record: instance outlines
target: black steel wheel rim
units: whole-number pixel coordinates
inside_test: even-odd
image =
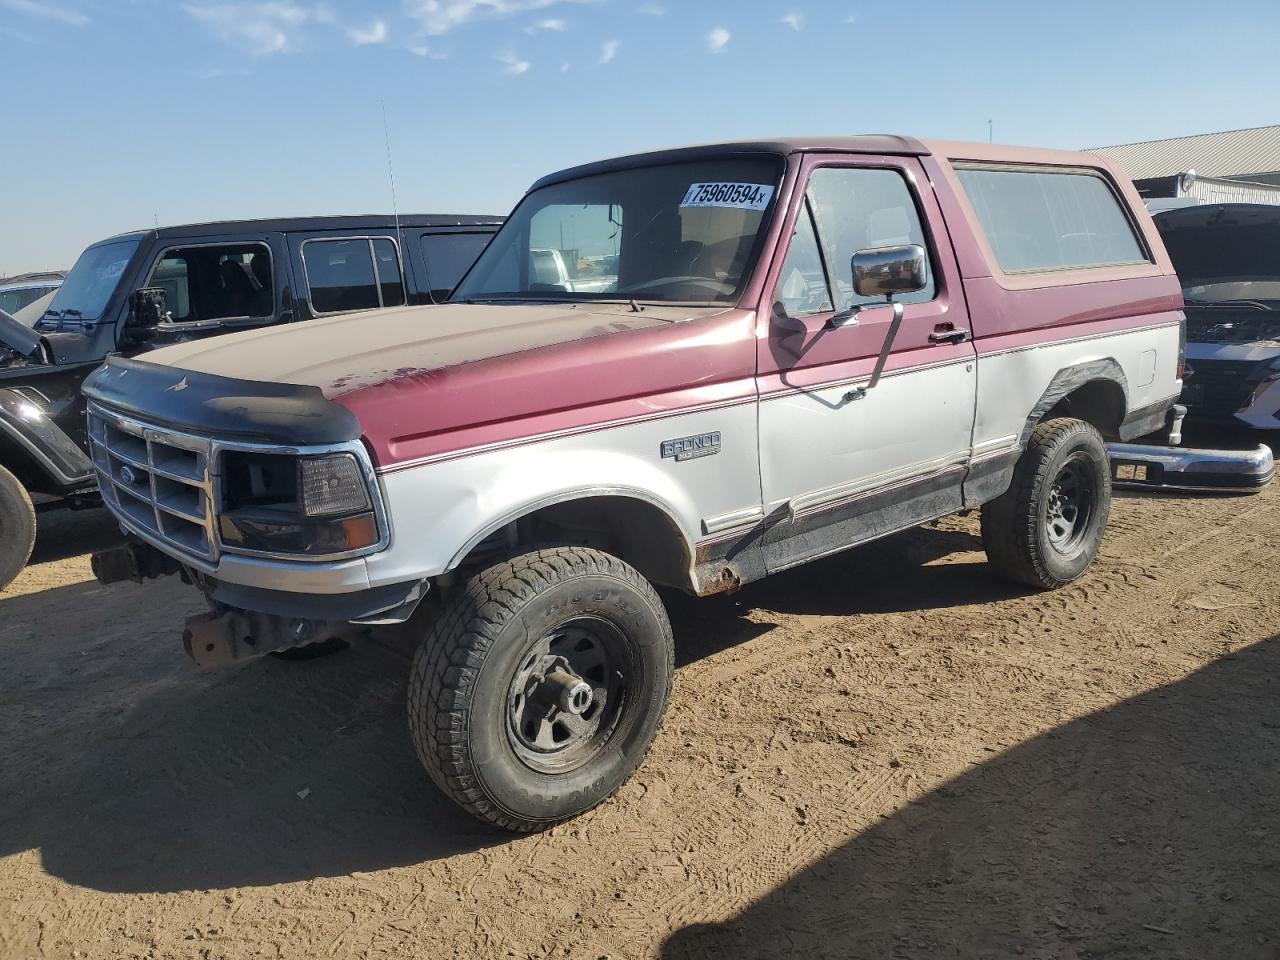
[[[1071,555],[1076,552],[1088,537],[1096,502],[1096,485],[1095,472],[1091,461],[1084,453],[1074,453],[1060,468],[1050,487],[1044,522],[1048,541],[1059,553]]]
[[[600,754],[619,727],[629,707],[639,659],[634,643],[619,627],[600,617],[582,616],[562,622],[531,645],[521,657],[509,687],[506,706],[506,724],[509,743],[516,756],[530,769],[547,774],[563,773],[578,768]]]

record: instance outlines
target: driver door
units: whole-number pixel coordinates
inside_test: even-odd
[[[919,162],[911,158],[810,158],[801,172],[805,193],[786,226],[791,243],[770,274],[773,308],[759,339],[760,438],[762,489],[766,513],[773,522],[762,540],[766,566],[771,572],[962,509],[962,484],[971,454],[976,379],[974,351],[958,273],[937,205]],[[930,263],[926,289],[899,298],[906,308],[880,382],[867,388],[892,320],[892,308],[855,295],[850,261],[857,250],[909,243],[924,246]],[[832,327],[833,316],[856,307],[855,321]]]

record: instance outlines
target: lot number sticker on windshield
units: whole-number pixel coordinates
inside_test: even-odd
[[[763,211],[767,206],[774,192],[774,186],[746,183],[719,182],[717,183],[696,183],[691,186],[681,204],[681,208],[694,207],[710,207],[731,208]]]

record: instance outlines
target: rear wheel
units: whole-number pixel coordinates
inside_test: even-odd
[[[29,494],[13,474],[0,466],[0,591],[8,586],[26,566],[34,546],[37,526],[35,511]]]
[[[1038,424],[1018,463],[1008,492],[982,507],[981,532],[990,564],[1002,575],[1017,582],[1046,589],[1058,588],[1078,578],[1089,568],[1098,553],[1111,506],[1110,464],[1102,437],[1094,427],[1080,420],[1060,418]]]
[[[437,618],[414,658],[409,691],[409,722],[418,756],[437,785],[473,816],[516,832],[542,829],[586,811],[608,798],[637,769],[655,735],[669,698],[673,673],[673,642],[667,615],[653,588],[632,567],[607,554],[586,548],[558,548],[531,552],[478,573]]]

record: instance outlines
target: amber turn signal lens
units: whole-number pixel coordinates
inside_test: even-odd
[[[348,551],[375,545],[379,539],[376,521],[372,513],[358,516],[340,521],[346,538]]]

